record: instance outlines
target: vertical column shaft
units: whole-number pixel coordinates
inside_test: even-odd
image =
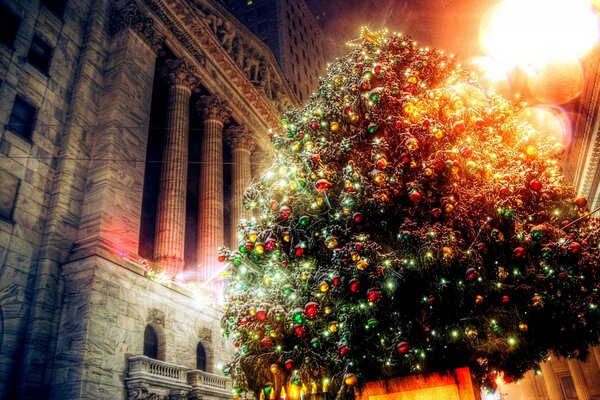
[[[164,75],[169,81],[168,127],[163,154],[163,159],[158,200],[154,259],[170,278],[183,271],[184,263],[184,251],[187,175],[188,152],[189,102],[192,88],[197,84],[198,80],[194,74],[195,70],[185,59],[167,60]]]
[[[568,364],[570,373],[573,380],[578,399],[581,400],[590,400],[591,394],[585,379],[585,377],[579,360],[573,358],[568,360]]]
[[[229,120],[230,112],[228,104],[217,95],[202,96],[196,107],[203,114],[204,118],[203,124],[204,132],[202,140],[201,155],[199,202],[198,244],[199,278],[205,281],[213,278],[217,271],[216,261],[218,248],[224,245],[224,192],[223,169],[223,124]]]
[[[252,178],[250,156],[255,146],[251,135],[247,128],[243,126],[231,127],[226,133],[226,140],[231,149],[232,159],[232,182],[230,228],[228,244],[232,248],[236,248],[238,244],[237,240],[238,224],[240,220],[249,218],[250,214],[243,205],[243,201],[244,193]]]
[[[558,379],[554,372],[550,362],[545,362],[540,365],[542,372],[543,379],[548,393],[548,400],[562,400],[563,398],[559,380]]]

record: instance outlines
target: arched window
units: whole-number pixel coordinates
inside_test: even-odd
[[[197,346],[197,364],[196,368],[199,370],[206,371],[207,358],[205,349],[202,343],[200,341]]]
[[[144,332],[144,347],[143,354],[148,357],[155,359],[158,359],[158,336],[155,330],[151,325],[147,325]]]

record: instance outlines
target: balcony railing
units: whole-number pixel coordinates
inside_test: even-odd
[[[187,395],[191,398],[200,398],[204,395],[216,398],[230,399],[232,394],[231,379],[199,370],[191,370],[187,367],[173,364],[143,356],[134,356],[129,358],[129,370],[125,380],[129,392],[133,398],[145,398],[146,395],[155,394],[159,396],[171,396],[171,398],[183,398]]]
[[[188,383],[191,385],[193,389],[199,389],[206,393],[210,393],[219,394],[231,398],[232,392],[231,380],[225,377],[198,370],[194,370],[187,373]]]

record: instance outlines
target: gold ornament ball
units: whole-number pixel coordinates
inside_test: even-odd
[[[280,370],[279,365],[275,364],[271,364],[270,369],[271,373],[275,374],[279,372]]]
[[[519,323],[519,330],[524,331],[522,332],[526,332],[528,329],[528,324],[524,322],[520,322],[522,323]]]
[[[476,329],[472,327],[469,327],[465,329],[465,334],[468,339],[472,340],[476,338],[477,338],[478,333]]]
[[[344,377],[344,381],[347,387],[353,387],[358,383],[358,379],[356,375],[353,373],[346,373]]]

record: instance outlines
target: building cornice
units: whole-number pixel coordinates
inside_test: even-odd
[[[240,122],[256,128],[257,140],[260,147],[270,148],[271,144],[267,138],[267,130],[278,127],[280,118],[273,108],[273,104],[259,92],[235,63],[209,28],[199,17],[200,11],[192,8],[189,0],[169,0],[167,4],[161,0],[144,0],[144,2],[156,17],[174,36],[183,47],[194,59],[200,66],[198,73],[201,77],[204,86],[230,100],[234,118]]]

